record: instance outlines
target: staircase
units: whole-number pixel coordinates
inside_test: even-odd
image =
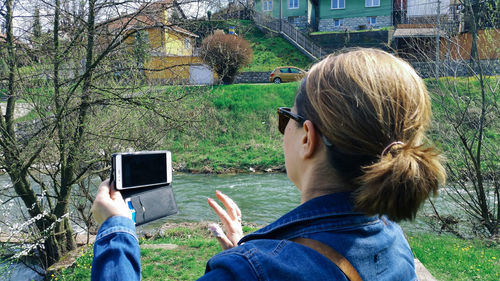
[[[259,28],[264,29],[279,34],[288,41],[295,46],[303,53],[309,57],[314,60],[318,60],[322,58],[322,56],[329,54],[324,51],[321,47],[316,44],[304,33],[300,31],[294,26],[282,19],[278,19],[268,16],[256,11],[254,11],[253,17],[256,24]]]

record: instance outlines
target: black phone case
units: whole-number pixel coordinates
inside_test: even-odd
[[[135,210],[136,226],[142,225],[167,216],[173,215],[178,213],[177,207],[173,191],[172,184],[163,186],[128,190],[122,190],[121,192],[124,199],[129,198],[134,209]]]

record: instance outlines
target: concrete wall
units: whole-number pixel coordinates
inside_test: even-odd
[[[296,16],[298,17],[294,17],[287,19],[289,23],[290,23],[296,27],[301,30],[306,30],[308,26],[307,17],[305,16]]]
[[[324,51],[328,53],[346,47],[371,47],[383,49],[386,49],[386,44],[388,40],[388,31],[368,31],[364,32],[351,32],[333,33],[327,34],[309,35],[315,43],[321,46]]]
[[[454,77],[457,76],[469,76],[473,73],[470,72],[470,62],[466,60],[462,60],[458,61],[445,61],[441,63],[439,70],[439,76],[443,77],[450,76]],[[419,75],[423,78],[435,77],[436,65],[434,61],[424,62],[420,62],[408,61],[415,69]],[[500,75],[500,60],[481,60],[481,65],[484,75]]]
[[[267,83],[269,82],[269,78],[271,71],[267,72],[243,72],[237,75],[234,81],[235,84],[240,83]]]
[[[372,25],[368,24],[368,21],[367,17],[359,17],[343,18],[343,25],[336,28],[334,24],[335,18],[320,19],[318,29],[320,31],[326,31],[351,30],[359,30],[361,25],[365,28],[379,28],[384,27],[391,26],[392,23],[391,16],[376,16],[376,24]]]

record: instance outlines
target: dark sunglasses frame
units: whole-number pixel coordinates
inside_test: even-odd
[[[285,131],[285,129],[290,119],[292,119],[298,122],[302,125],[306,120],[305,118],[299,115],[292,112],[290,108],[285,107],[281,107],[277,109],[278,117],[278,126],[279,130],[283,135]]]

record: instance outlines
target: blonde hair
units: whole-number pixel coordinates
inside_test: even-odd
[[[346,159],[358,155],[372,160],[359,163],[360,173],[346,180],[354,184],[354,197],[356,208],[368,214],[386,214],[391,220],[413,219],[419,207],[430,194],[436,195],[439,185],[445,182],[446,175],[438,152],[426,142],[425,133],[431,121],[431,108],[430,99],[424,82],[407,62],[383,51],[374,49],[356,49],[351,51],[329,56],[312,67],[308,74],[305,87],[308,102],[312,110],[313,122],[337,153],[333,154],[333,158],[344,155]],[[342,168],[342,159],[330,159],[335,163],[334,167]],[[385,148],[387,152],[382,155]]]

